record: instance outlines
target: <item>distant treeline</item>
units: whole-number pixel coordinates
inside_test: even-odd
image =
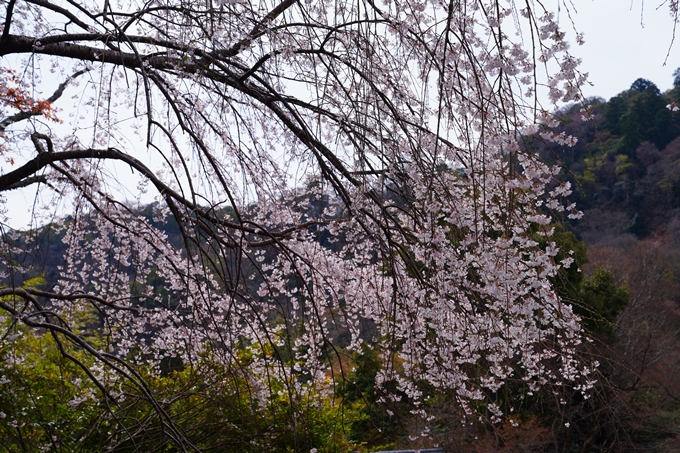
[[[572,227],[579,237],[590,244],[629,245],[635,241],[661,232],[677,219],[680,211],[680,111],[674,111],[675,102],[680,96],[680,78],[676,78],[676,86],[663,94],[653,82],[638,78],[630,88],[607,101],[600,98],[591,98],[587,110],[580,105],[571,106],[557,113],[562,123],[559,130],[577,137],[578,141],[574,147],[550,148],[540,141],[540,137],[532,137],[532,143],[544,159],[559,164],[566,169],[560,178],[570,180],[575,191],[571,198],[586,214],[583,220],[573,223]],[[591,114],[594,119],[584,122],[581,117]]]

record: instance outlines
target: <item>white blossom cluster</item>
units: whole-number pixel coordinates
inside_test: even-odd
[[[557,146],[574,146],[576,138],[553,132],[554,122],[536,91],[544,92],[553,103],[581,101],[582,74],[553,13],[537,3],[516,4],[513,0],[280,2],[240,0],[198,3],[115,1],[102,13],[100,2],[83,1],[66,16],[39,3],[16,2],[13,35],[41,38],[30,50],[34,74],[36,60],[60,77],[76,70],[86,71],[90,82],[72,91],[74,116],[53,131],[35,122],[31,126],[49,135],[56,158],[44,168],[51,184],[40,188],[72,202],[75,212],[62,223],[68,249],[55,292],[66,297],[46,301],[63,322],[75,326],[82,313],[97,309],[106,345],[92,374],[114,392],[116,380],[135,378],[113,359],[159,368],[163,358],[180,358],[187,367],[207,356],[249,380],[253,394],[265,402],[273,374],[299,394],[350,372],[333,368],[341,355],[359,352],[364,342],[382,352],[377,384],[396,383],[397,391],[384,398],[407,397],[418,413],[423,404],[423,385],[453,392],[466,412],[511,381],[522,381],[531,392],[547,384],[570,386],[588,392],[594,365],[580,362],[577,352],[582,336],[580,320],[556,294],[551,283],[560,268],[572,265],[571,257],[558,262],[550,212],[577,218],[582,214],[566,200],[571,187],[558,181],[559,169],[544,164],[527,145],[533,135]],[[128,192],[121,168],[140,176],[139,189],[157,196],[152,218],[130,208],[120,194]],[[26,139],[6,144],[28,161],[41,151]],[[504,409],[489,403],[490,419],[501,420]]]

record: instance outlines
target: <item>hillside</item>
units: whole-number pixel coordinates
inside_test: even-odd
[[[607,101],[596,98],[590,100],[591,121],[583,122],[581,106],[573,106],[558,112],[562,124],[559,130],[578,137],[578,142],[574,147],[550,148],[537,141],[536,145],[544,159],[563,166],[567,170],[560,176],[570,181],[574,189],[573,200],[585,214],[583,219],[570,225],[579,237],[590,245],[628,246],[638,240],[658,235],[676,228],[680,211],[680,113],[666,107],[680,98],[680,85],[663,94],[650,80],[638,79],[625,91]]]

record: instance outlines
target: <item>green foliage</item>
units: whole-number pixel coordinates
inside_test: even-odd
[[[629,156],[625,155],[617,155],[615,158],[616,165],[615,170],[615,174],[620,175],[626,173],[630,169],[631,165],[632,165],[630,161]]]
[[[613,273],[602,268],[596,268],[590,277],[584,280],[580,290],[580,299],[575,305],[575,312],[582,317],[585,328],[592,333],[600,333],[612,336],[617,316],[628,305],[629,293],[625,287],[617,286],[615,282],[615,278]]]
[[[238,452],[308,452],[312,448],[331,453],[342,453],[352,450],[347,427],[364,417],[356,404],[346,404],[326,389],[305,388],[303,392],[281,381],[272,380],[273,388],[263,397],[258,395],[248,379],[218,366],[208,358],[202,363],[163,376],[141,367],[137,370],[162,409],[163,414],[130,383],[121,381],[121,388],[126,396],[114,404],[106,406],[94,386],[74,363],[64,358],[49,338],[25,332],[8,348],[2,347],[3,384],[0,388],[0,450],[23,452],[48,451],[79,452],[109,451],[130,452],[174,452],[173,431],[189,438],[203,451]],[[174,421],[172,426],[164,425],[170,418]]]
[[[351,361],[352,371],[340,385],[338,393],[346,403],[358,410],[360,414],[349,426],[352,439],[371,451],[393,449],[396,445],[394,441],[404,434],[404,427],[403,423],[408,414],[408,408],[405,395],[400,402],[393,402],[388,406],[386,402],[378,403],[380,396],[376,391],[375,380],[377,373],[381,366],[380,351],[364,343],[362,347],[362,354],[353,354]],[[389,383],[385,384],[389,389]]]
[[[633,83],[631,86],[631,90],[642,92],[646,92],[658,95],[660,92],[657,86],[652,82],[646,79],[638,78]]]
[[[227,370],[206,356],[202,362],[165,376],[145,373],[148,386],[159,401],[168,401],[163,406],[166,415],[174,421],[175,428],[189,438],[202,451],[239,452],[307,452],[314,448],[332,453],[342,453],[352,450],[345,427],[353,422],[358,413],[353,407],[332,396],[328,389],[295,387],[275,379],[271,381],[272,388],[266,390],[253,388],[250,380],[234,370]],[[147,401],[139,399],[117,414],[126,426],[116,432],[116,442],[123,451],[173,451],[173,443],[160,422],[156,409]],[[129,439],[126,432],[135,432],[140,434]],[[240,359],[249,360],[247,353]]]
[[[575,313],[582,317],[585,329],[591,334],[604,333],[611,336],[618,315],[628,304],[629,294],[627,288],[616,285],[614,273],[597,267],[589,278],[585,278],[581,269],[588,261],[586,244],[578,240],[572,232],[566,231],[562,225],[555,225],[553,234],[550,239],[560,249],[555,258],[556,262],[563,262],[567,258],[573,259],[573,263],[568,267],[561,267],[553,281],[554,287],[560,297],[573,305]],[[547,241],[543,236],[535,235],[540,247],[546,247]]]
[[[3,340],[0,344],[0,438],[0,448],[14,452],[57,451],[77,451],[89,442],[99,442],[99,436],[93,430],[100,413],[96,390],[83,371],[73,361],[65,359],[58,349],[49,333],[30,330],[12,318],[4,317],[0,321],[0,327],[3,333]],[[43,276],[24,281],[23,287],[42,287],[45,283]],[[87,357],[76,352],[74,357],[91,365]],[[17,302],[6,296],[3,301],[11,304]]]
[[[600,156],[596,156],[594,157],[586,157],[584,160],[586,167],[583,172],[580,178],[583,183],[594,184],[597,182],[597,173],[603,165],[605,160]]]
[[[667,98],[661,95],[656,85],[643,79],[638,79],[628,91],[623,92],[609,100],[604,107],[605,128],[612,134],[622,138],[621,147],[616,151],[631,155],[642,141],[650,141],[660,148],[666,145],[675,135],[675,130],[672,126],[672,114],[665,106],[670,102]]]
[[[584,277],[581,268],[588,261],[586,245],[577,239],[573,233],[565,230],[564,226],[560,224],[553,225],[554,231],[550,241],[555,243],[559,250],[554,260],[559,263],[563,263],[567,258],[571,258],[574,262],[569,266],[560,268],[553,282],[556,291],[561,298],[570,302],[577,300],[580,296],[580,288]],[[540,247],[545,248],[548,243],[544,236],[535,235]]]
[[[49,347],[47,339],[26,334],[9,344],[5,343],[0,354],[0,360],[2,364],[3,382],[0,392],[0,445],[7,451],[33,452],[48,449],[52,451],[75,451],[98,436],[90,431],[97,419],[99,410],[92,398],[96,398],[96,393],[81,370],[71,362],[65,359],[53,348]]]
[[[187,366],[172,362],[160,372],[147,366],[137,366],[135,371],[146,389],[109,372],[98,378],[117,382],[121,392],[114,401],[104,400],[99,390],[75,360],[97,374],[95,359],[62,339],[61,346],[74,360],[65,357],[51,333],[28,328],[16,320],[6,316],[0,320],[3,335],[0,352],[0,451],[23,452],[49,451],[60,452],[176,452],[174,439],[181,435],[190,439],[200,451],[239,452],[307,452],[314,448],[321,452],[342,453],[353,450],[348,427],[366,418],[362,403],[346,402],[334,392],[330,381],[324,386],[314,388],[292,373],[288,382],[277,379],[276,368],[282,365],[270,358],[272,351],[241,350],[235,362],[227,368],[213,356],[206,354],[201,361]],[[254,388],[253,380],[239,371],[255,359],[268,361],[269,365],[261,371],[269,375],[270,389]],[[84,303],[71,320],[79,327],[97,321],[91,309]],[[41,277],[24,282],[24,287],[40,287],[46,283]],[[92,335],[88,338],[95,347],[104,347],[103,340]],[[155,396],[153,401],[148,398],[146,390]],[[15,303],[9,296],[3,302]]]

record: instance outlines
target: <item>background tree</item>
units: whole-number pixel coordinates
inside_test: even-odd
[[[433,389],[448,389],[464,414],[476,411],[495,423],[504,415],[492,396],[510,380],[520,379],[532,391],[547,382],[588,391],[592,369],[574,358],[581,336],[579,320],[553,290],[553,278],[574,259],[558,259],[549,218],[539,206],[576,218],[581,214],[561,200],[571,189],[553,180],[560,169],[545,164],[527,148],[524,138],[534,133],[559,144],[574,145],[575,139],[548,129],[555,124],[536,99],[536,89],[545,84],[551,102],[581,101],[579,86],[585,81],[551,12],[538,5],[501,1],[456,0],[446,5],[434,2],[248,2],[52,2],[48,0],[11,0],[5,5],[0,50],[3,66],[17,71],[2,83],[29,100],[2,104],[3,157],[9,164],[0,181],[9,216],[14,188],[33,186],[48,208],[35,222],[54,221],[67,246],[58,279],[42,290],[20,285],[40,261],[17,258],[42,256],[35,236],[19,235],[3,225],[1,307],[16,325],[49,333],[57,344],[68,344],[86,357],[63,352],[87,376],[110,406],[133,396],[151,404],[152,418],[168,441],[185,449],[203,449],[177,421],[168,399],[159,397],[150,382],[164,372],[184,371],[214,384],[215,367],[228,374],[237,394],[246,394],[254,417],[281,395],[290,407],[285,416],[292,433],[301,433],[307,400],[319,405],[334,383],[348,375],[346,356],[366,342],[381,353],[375,383],[384,403],[400,399],[425,418],[422,402]],[[152,217],[144,216],[128,200],[146,191],[155,199]],[[299,452],[316,448],[314,437],[293,435],[289,447]],[[61,126],[44,122],[59,105]],[[69,216],[55,220],[54,205],[66,205]],[[557,69],[544,79],[536,78],[540,66]],[[537,233],[547,240],[543,248],[533,239]],[[168,236],[169,224],[179,230],[178,237]],[[92,312],[97,316],[83,325],[82,317]]]

